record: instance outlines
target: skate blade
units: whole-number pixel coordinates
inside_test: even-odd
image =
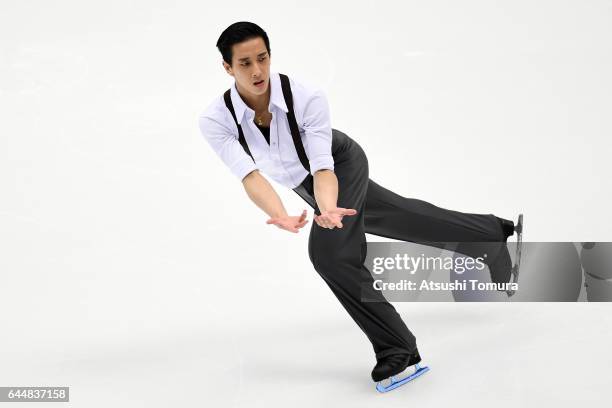
[[[401,374],[391,377],[378,383],[376,386],[377,391],[382,393],[390,391],[403,385],[415,379],[430,370],[428,366],[421,367],[418,363],[415,367],[416,369],[413,373],[405,377],[400,379]]]
[[[522,237],[524,228],[523,225],[523,214],[519,214],[518,225],[516,254],[517,276],[518,274],[518,269],[520,269],[520,265],[522,248]]]
[[[511,274],[513,283],[518,283],[522,253],[522,245],[523,223],[523,214],[520,214],[516,228],[517,234],[517,240],[515,258],[515,263],[512,269]],[[510,297],[515,294],[515,290],[507,290],[507,295]]]

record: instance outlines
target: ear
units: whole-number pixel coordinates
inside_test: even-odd
[[[222,59],[222,64],[225,70],[230,76],[234,76],[233,72],[232,67],[223,60]]]

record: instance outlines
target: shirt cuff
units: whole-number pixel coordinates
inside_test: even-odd
[[[324,169],[334,170],[334,163],[333,156],[329,155],[322,155],[314,158],[309,161],[310,169],[313,176],[316,171]]]
[[[244,160],[237,163],[231,167],[232,173],[242,181],[248,174],[254,170],[258,170],[258,169],[254,162],[249,158],[248,160]]]

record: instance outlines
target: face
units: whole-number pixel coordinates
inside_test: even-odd
[[[264,95],[268,89],[270,69],[270,56],[265,45],[265,43],[261,37],[257,37],[237,44],[232,45],[232,66],[223,61],[224,67],[228,73],[235,78],[238,90],[242,93],[246,93],[255,96]]]

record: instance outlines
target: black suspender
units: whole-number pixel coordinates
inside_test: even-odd
[[[310,173],[310,168],[308,159],[300,136],[299,129],[296,119],[293,106],[293,98],[289,80],[287,76],[283,74],[279,74],[284,98],[288,109],[287,116],[296,151],[301,162],[305,169]]]
[[[248,155],[254,160],[246,142],[242,129],[240,124],[238,124],[234,109],[231,101],[230,90],[227,90],[224,94],[224,98],[226,106],[229,110],[237,126],[239,135],[239,141],[242,146]]]
[[[301,139],[297,122],[294,111],[292,92],[290,86],[289,78],[283,74],[279,74],[280,77],[283,96],[288,109],[287,116],[295,149],[300,160],[304,168],[310,173],[310,168],[308,159]],[[235,122],[238,129],[240,143],[248,155],[254,160],[252,155],[249,149],[240,124],[238,124],[234,109],[231,100],[231,89],[228,89],[224,94],[224,98],[226,106],[230,112]]]

